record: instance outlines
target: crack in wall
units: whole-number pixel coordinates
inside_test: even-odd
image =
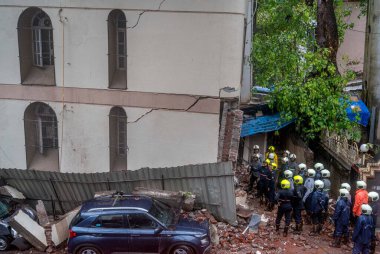
[[[163,108],[154,108],[146,112],[140,116],[135,120],[133,121],[127,122],[127,124],[134,123],[138,122],[140,120],[146,116],[147,115],[153,112],[153,111],[162,110],[174,111],[187,112],[195,106],[197,105],[200,100],[207,99],[215,99],[215,97],[207,96],[200,96],[198,97],[192,96],[193,98],[197,98],[196,99],[190,106],[185,109],[181,109]]]
[[[149,12],[146,10],[144,11],[143,11],[140,13],[139,14],[138,18],[136,22],[133,26],[127,26],[127,29],[132,29],[134,28],[139,24],[141,17],[144,13]],[[164,3],[165,2],[168,0],[162,0],[159,5],[157,9],[154,11],[159,11]]]

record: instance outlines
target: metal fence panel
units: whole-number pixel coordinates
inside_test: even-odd
[[[236,223],[236,204],[234,192],[234,175],[231,162],[224,162],[220,163],[202,164],[167,168],[145,168],[134,171],[126,171],[99,173],[66,173],[11,169],[0,169],[0,178],[23,193],[28,199],[35,200],[43,200],[48,211],[51,213],[54,205],[58,212],[64,213],[78,206],[84,201],[92,198],[95,192],[111,190],[122,191],[129,194],[137,187],[141,187],[164,190],[175,191],[188,191],[196,194],[196,205],[202,207],[206,208],[210,211],[217,217],[230,223]]]

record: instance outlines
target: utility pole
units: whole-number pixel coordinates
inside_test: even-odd
[[[380,13],[380,1],[376,0],[369,0],[368,3],[367,17],[366,34],[365,57],[364,68],[364,74],[363,99],[366,103],[371,113],[371,117],[369,133],[369,143],[380,144],[380,95],[380,20],[378,17]]]

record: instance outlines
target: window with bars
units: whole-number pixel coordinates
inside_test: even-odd
[[[35,14],[32,20],[32,35],[33,63],[35,66],[39,66],[41,67],[45,66],[54,65],[53,42],[53,34],[52,25],[49,17],[44,12],[40,11]]]
[[[117,44],[116,46],[117,50],[117,68],[120,69],[124,70],[125,69],[126,61],[125,63],[126,57],[126,20],[124,14],[118,14],[117,17],[117,31],[116,36],[117,36],[116,40]]]
[[[127,116],[123,108],[115,106],[110,110],[109,121],[109,138],[110,146],[109,144],[110,158],[110,170],[112,171],[127,170],[128,144],[127,143]]]
[[[36,147],[42,155],[46,149],[58,149],[58,131],[57,120],[54,111],[48,106],[44,104],[40,104],[36,109],[36,113],[37,119],[36,123],[37,125],[35,129],[37,133],[36,134]]]

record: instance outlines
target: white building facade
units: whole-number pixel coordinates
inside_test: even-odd
[[[221,102],[225,99],[239,99],[241,86],[246,5],[245,0],[160,0],[84,0],[78,1],[60,0],[1,0],[0,5],[0,69],[0,168],[33,169],[66,172],[103,172],[117,170],[134,170],[144,167],[166,167],[217,161],[221,111]]]

